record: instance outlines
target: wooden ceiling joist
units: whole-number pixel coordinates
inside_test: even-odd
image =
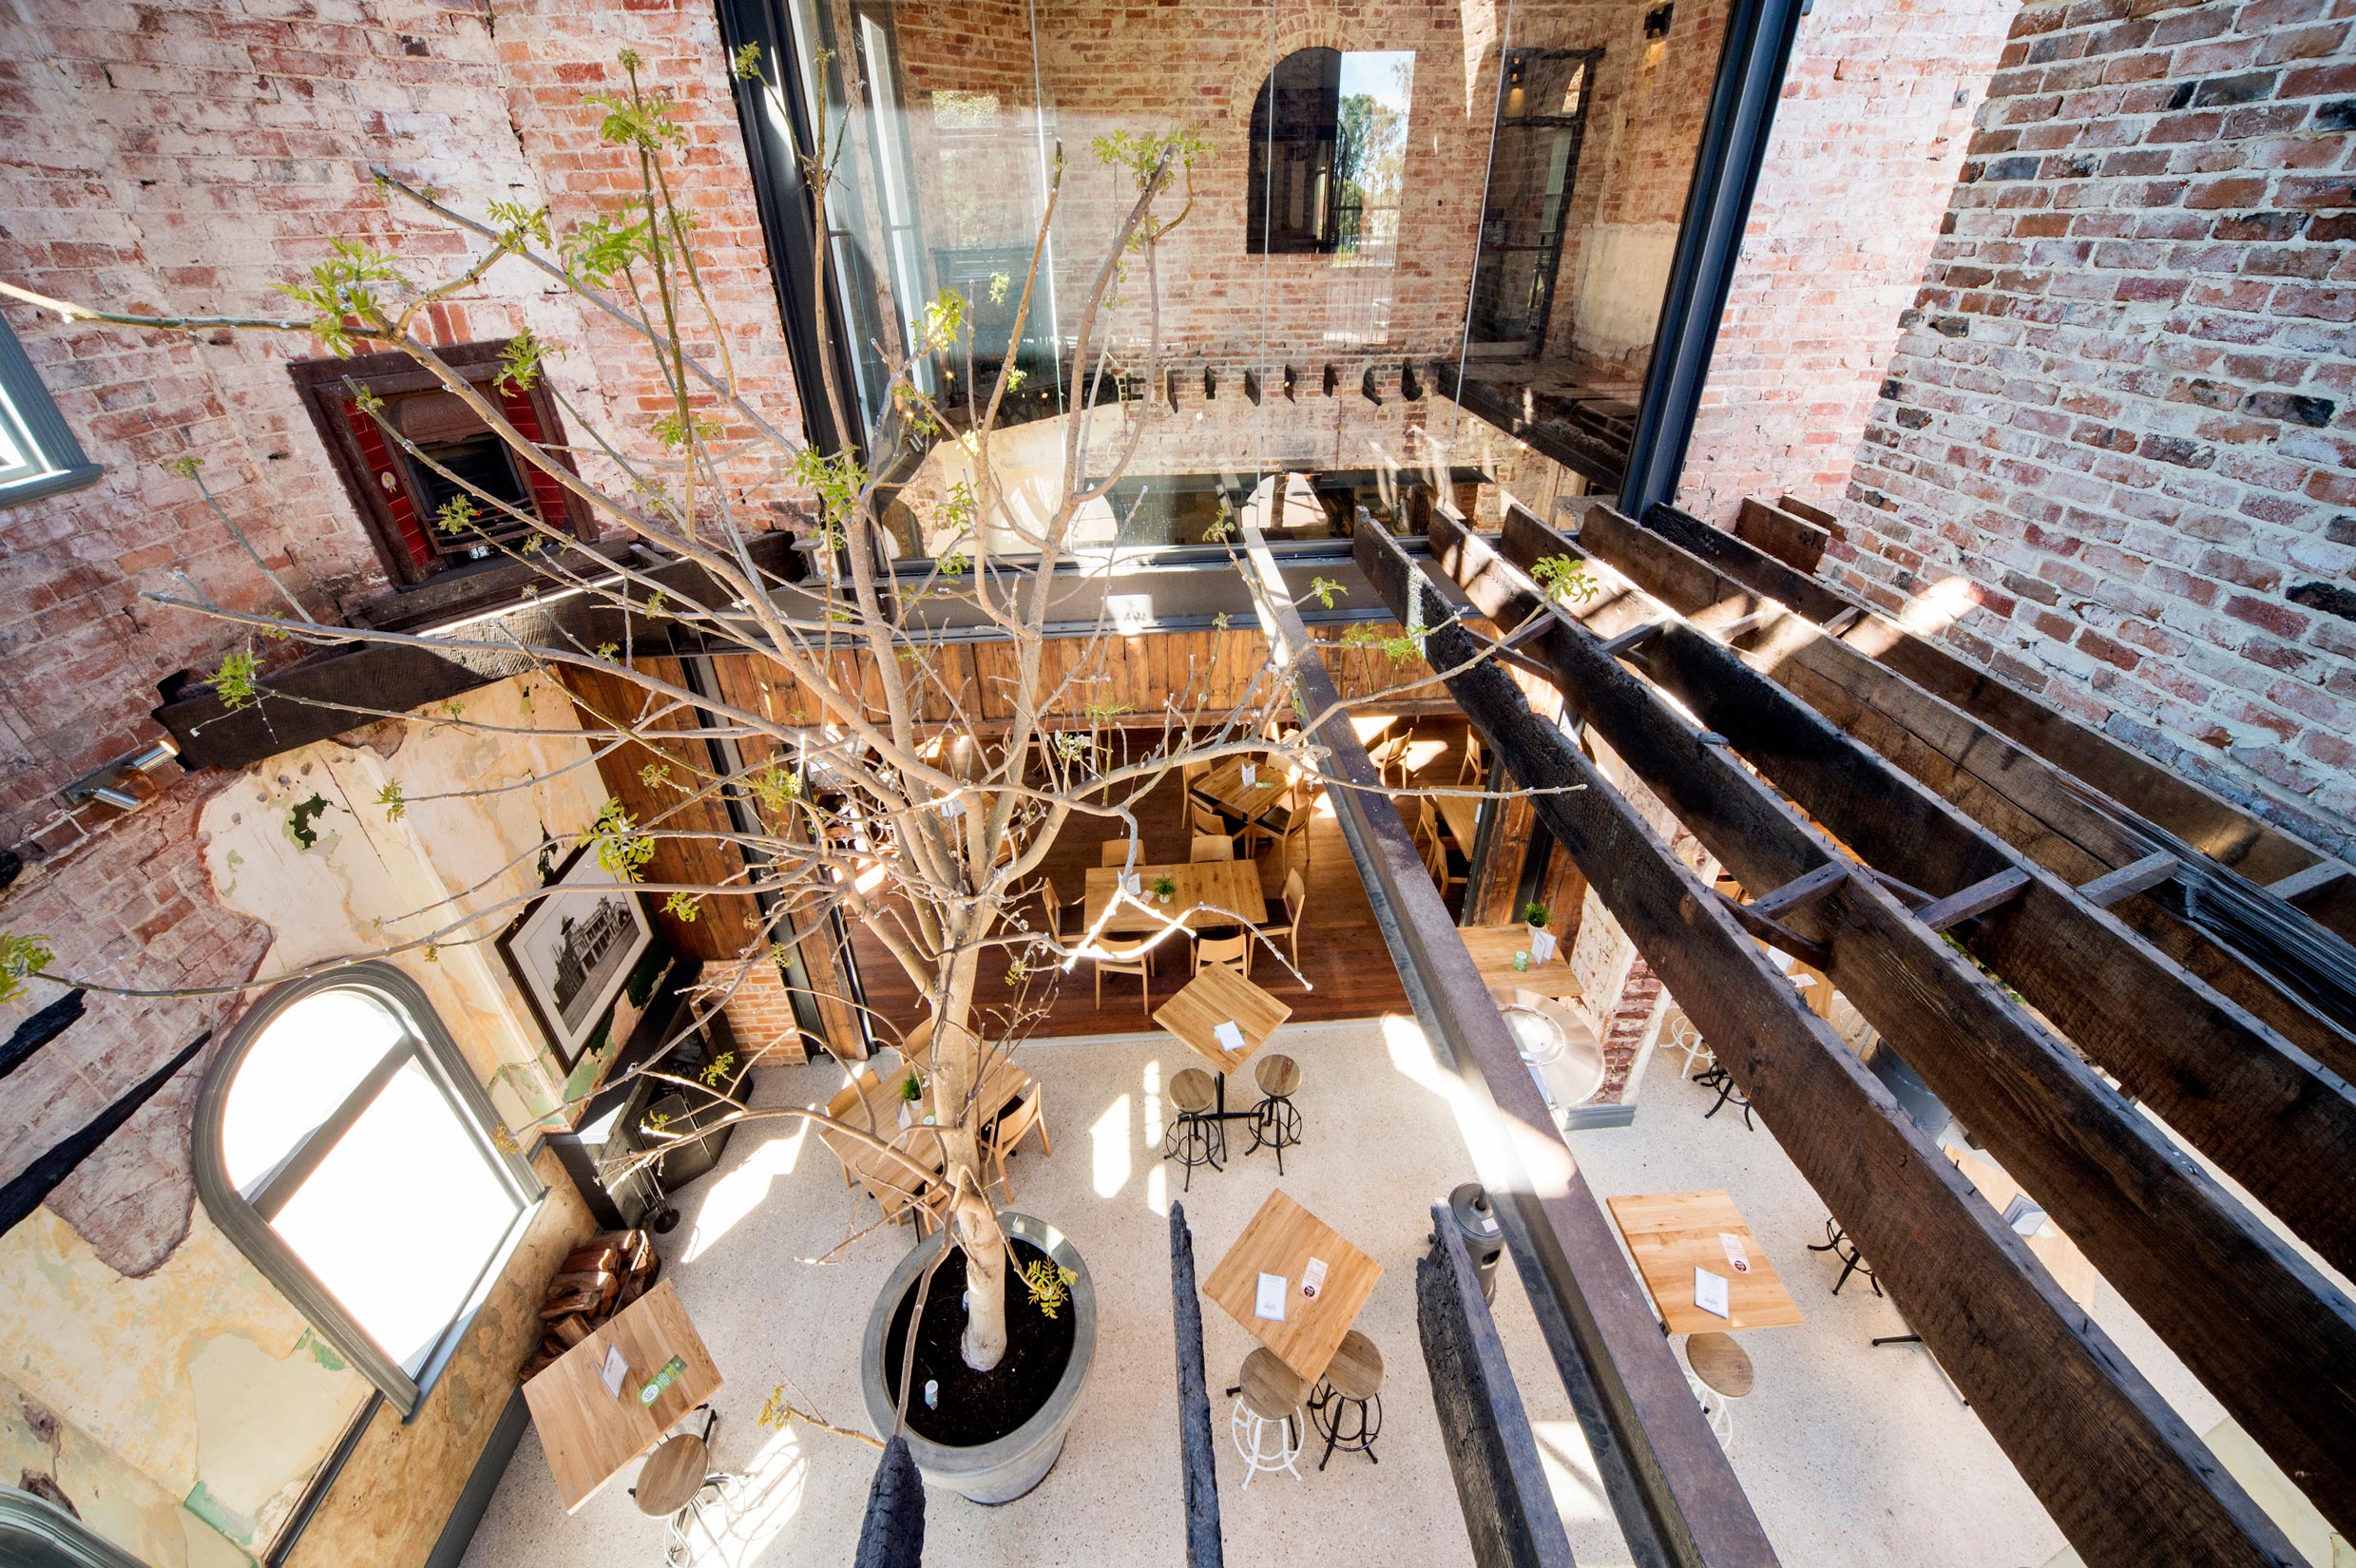
[[[2089,1564],[2292,1563],[2289,1542],[2168,1405],[2075,1304],[1774,967],[1736,920],[1553,723],[1541,718],[1501,668],[1486,664],[1450,676],[1446,683],[1600,898],[1679,1002],[1743,1091]],[[2197,1272],[2193,1252],[2210,1248],[2260,1276],[2297,1279],[2271,1233],[2251,1235],[2222,1194],[2139,1135],[2153,1131],[1989,982],[1955,956],[1872,877],[1851,876],[1787,913],[1803,929],[1828,938],[1841,986],[1887,1036],[1908,1041],[1916,1065],[2006,1161],[2043,1141],[2038,1174],[2051,1187],[2058,1167],[2081,1190],[2070,1206],[2170,1305],[2192,1286],[2164,1277]],[[1586,629],[1561,618],[1523,644],[1555,664],[1586,721],[1749,888],[1774,888],[1841,860],[1840,853],[1718,747],[1706,743],[1638,677],[1600,656]],[[1394,541],[1368,527],[1356,534],[1358,562],[1389,603],[1418,593],[1433,667],[1460,666],[1478,647]],[[2296,1292],[2274,1303],[2310,1345],[2346,1324]],[[1490,558],[1501,610],[1531,585]]]
[[[1935,934],[1976,919],[1963,947],[2119,1078],[2340,1268],[2356,1258],[2356,1208],[2346,1201],[2356,1173],[2356,1100],[2344,1084],[2090,904],[1689,625],[1675,624],[1655,641],[1647,675],[1849,849],[1911,883],[1960,888],[1915,910],[1877,885],[1792,910],[1787,920],[1830,947],[1830,977],[1963,1120],[2081,1243],[2091,1258],[2334,1521],[2356,1517],[2356,1477],[2335,1434],[2356,1427],[2356,1306],[2199,1171],[2024,1009],[1963,996],[1956,981],[1990,990]],[[1507,534],[1504,557],[1442,519],[1433,525],[1435,553],[1500,626],[1516,626],[1541,603],[1521,565],[1574,547],[1524,515]],[[1659,613],[1646,595],[1603,596],[1586,618],[1552,607],[1545,634],[1518,639],[1570,680],[1608,664],[1596,644],[1619,618]],[[1646,778],[1746,886],[1760,887],[1737,857],[1754,846],[1713,842],[1705,795],[1688,817],[1666,782]],[[2283,1331],[2302,1337],[2306,1350],[2262,1368],[2267,1349],[2229,1344],[2254,1307],[2284,1321],[2260,1334],[2277,1349]],[[1715,788],[1767,790],[1713,746],[1686,772]],[[1905,972],[1894,975],[1839,922],[1895,934]],[[1601,736],[1644,772],[1599,716],[1590,716]],[[1588,711],[1580,690],[1563,685],[1575,707]],[[1831,930],[1808,925],[1820,910]]]
[[[1847,602],[1819,597],[1811,608],[1787,607],[1718,568],[1717,561],[1736,551],[1781,573],[1785,591],[1821,597],[1829,591],[1716,532],[1709,559],[1604,508],[1596,508],[1579,534],[1579,547],[1702,627],[1751,616],[1767,606],[1782,612],[1762,627],[1748,654],[1751,662],[1842,730],[1891,761],[2024,855],[2073,884],[2087,884],[2149,859],[2154,851],[2096,804],[2100,795],[2057,764],[1873,657],[1848,639],[1893,634],[1887,622],[1868,619],[1843,637],[1812,622]],[[2160,952],[2254,1016],[2344,1080],[2356,1078],[2356,1026],[2323,1012],[2241,953],[2192,925],[2154,896],[2120,896],[2109,908]],[[2189,785],[2181,786],[2193,798],[2168,825],[2178,835],[2198,843],[2192,813],[2220,813],[2231,808]],[[2168,789],[2129,776],[2123,786],[2149,804],[2171,798]],[[2270,864],[2310,851],[2277,833],[2265,855]],[[1536,521],[1515,510],[1506,521],[1507,552]],[[2258,843],[2273,831],[2245,819],[2240,839]],[[2154,765],[2110,759],[2112,774],[2132,775]],[[2216,823],[2204,835],[2215,842],[2228,830]]]

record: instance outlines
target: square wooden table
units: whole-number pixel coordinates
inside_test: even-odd
[[[1693,1192],[1617,1196],[1607,1200],[1669,1334],[1705,1333],[1795,1325],[1805,1321],[1772,1263],[1750,1232],[1729,1194],[1721,1189]],[[1694,1304],[1695,1271],[1698,1266],[1729,1279],[1730,1317],[1722,1318]],[[1751,1266],[1747,1273],[1733,1272],[1720,1238],[1722,1233],[1738,1237]]]
[[[1235,860],[1187,864],[1143,865],[1137,869],[1141,889],[1137,902],[1123,901],[1101,927],[1105,934],[1151,933],[1162,929],[1166,920],[1184,910],[1195,909],[1185,920],[1190,928],[1234,924],[1237,918],[1255,927],[1266,921],[1267,908],[1256,861]],[[1084,879],[1084,916],[1088,929],[1094,929],[1114,899],[1119,884],[1119,867],[1087,869]],[[1157,881],[1166,875],[1178,886],[1170,905],[1156,905],[1152,891]]]
[[[1247,1112],[1228,1113],[1223,1095],[1227,1077],[1244,1063],[1290,1015],[1292,1008],[1224,966],[1208,966],[1153,1014],[1154,1022],[1205,1059],[1216,1070],[1217,1115],[1222,1119],[1251,1115]],[[1215,1026],[1223,1022],[1234,1022],[1246,1043],[1242,1052],[1230,1051],[1218,1042]]]
[[[1381,1276],[1381,1266],[1278,1189],[1273,1192],[1202,1285],[1202,1292],[1263,1344],[1313,1390]],[[1263,1320],[1255,1315],[1258,1274],[1279,1274],[1287,1280],[1286,1317],[1281,1323]],[[1316,1298],[1305,1298],[1300,1291],[1304,1267],[1312,1256],[1328,1265],[1324,1283]]]
[[[1516,971],[1512,966],[1513,955],[1529,949],[1529,933],[1525,924],[1514,923],[1462,927],[1459,932],[1485,983],[1518,986],[1557,1001],[1580,1000],[1584,994],[1572,973],[1563,946],[1558,941],[1555,955],[1542,964],[1533,962],[1527,971]]]
[[[711,1398],[724,1384],[670,1282],[664,1279],[523,1386],[523,1391],[566,1511],[576,1513],[608,1482],[656,1446],[683,1415]],[[680,1375],[649,1405],[640,1403],[639,1388],[676,1354],[686,1363]],[[608,1394],[601,1379],[607,1348],[619,1348],[628,1366],[619,1396]]]
[[[1432,797],[1439,815],[1461,852],[1469,860],[1476,838],[1480,800],[1470,795],[1451,794],[1443,794]]]
[[[1286,770],[1270,757],[1232,756],[1217,763],[1194,785],[1194,794],[1213,802],[1229,814],[1247,820],[1255,820],[1274,806],[1293,783]],[[1247,787],[1242,780],[1242,768],[1249,761],[1256,767],[1255,783]]]
[[[877,1073],[875,1087],[862,1091],[867,1119],[864,1125],[918,1164],[938,1175],[945,1165],[942,1138],[917,1124],[903,1129],[898,1122],[902,1084],[913,1070],[905,1063],[894,1071]],[[888,1212],[911,1183],[909,1172],[878,1152],[829,1126],[818,1126],[819,1138]],[[980,1124],[986,1124],[1031,1090],[1035,1080],[1002,1051],[994,1051],[984,1069],[976,1105]],[[853,1115],[843,1119],[860,1124]]]

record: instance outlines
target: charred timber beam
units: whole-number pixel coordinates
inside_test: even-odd
[[[1555,727],[1539,720],[1502,671],[1478,667],[1446,682],[1515,777],[1539,791],[1534,807],[1707,1039],[1728,1043],[1719,1060],[1848,1232],[2085,1559],[2094,1564],[2285,1560],[2289,1550],[2280,1533],[2161,1399],[1791,989],[1725,909]],[[2161,1248],[2169,1284],[2195,1272],[2185,1253],[2193,1245],[2221,1247],[2235,1268],[2291,1270],[2272,1233],[2233,1224],[2233,1208],[2087,1070],[1868,878],[1849,877],[1809,909],[1821,916],[1844,988],[2028,1186],[2068,1187],[2074,1210],[2114,1253]],[[1599,656],[1563,622],[1542,641],[1590,725],[1747,886],[1772,886],[1833,860],[1835,851],[1720,750],[1703,745],[1638,678]],[[1427,625],[1447,613],[1395,544],[1368,529],[1355,543],[1361,565],[1396,614],[1417,591]],[[1514,625],[1509,601],[1535,588],[1491,555],[1465,576],[1476,605]],[[1443,671],[1462,662],[1470,640],[1445,623],[1427,634],[1427,660]],[[2314,1296],[2300,1291],[2310,1310],[2284,1314],[2315,1329]],[[2055,1128],[2064,1104],[2091,1120]]]
[[[2356,1106],[2346,1088],[2256,1029],[2229,1027],[2231,1009],[2042,870],[2030,867],[1707,637],[1677,624],[1657,640],[1652,677],[1853,851],[1926,881],[1943,868],[1970,885],[1915,913],[1869,878],[1852,878],[1794,920],[1822,916],[1833,980],[2016,1176],[2329,1517],[2356,1520],[2356,1474],[2334,1433],[2356,1425],[2356,1308],[2264,1223],[2230,1196],[2024,1010],[1932,932],[1978,913],[1990,966],[2136,1090],[2140,1080],[2190,1112],[2240,1175],[2292,1200],[2285,1223],[2312,1230],[2327,1257],[2349,1243],[2348,1147]],[[1683,722],[1633,675],[1599,657],[1590,628],[1540,600],[1534,582],[1481,540],[1434,525],[1435,554],[1463,581],[1476,606],[1507,626],[1537,611],[1549,624],[1519,640],[1556,665],[1566,697],[1738,877],[1754,886],[1746,859],[1778,871],[1808,853],[1832,854],[1811,828],[1772,848],[1757,841],[1763,812],[1737,822],[1723,797],[1739,793],[1773,800],[1766,786],[1716,750],[1665,741]],[[2262,1109],[2305,1128],[2300,1157],[2327,1159],[2335,1174],[2324,1183],[2280,1152]],[[1532,560],[1568,543],[1519,516],[1507,556]],[[2192,1084],[2227,1080],[2237,1100],[2189,1095]],[[2179,1009],[2194,1028],[2190,1043],[2176,1026]]]
[[[1328,750],[1326,790],[1416,1016],[1436,1052],[1465,1087],[1458,1109],[1479,1173],[1491,1195],[1507,1245],[1598,1464],[1614,1513],[1638,1561],[1690,1568],[1769,1568],[1777,1560],[1638,1282],[1624,1263],[1616,1228],[1573,1159],[1379,774],[1340,711],[1339,698],[1262,536],[1246,523],[1248,579],[1274,659],[1310,715],[1332,714],[1312,737]],[[1361,512],[1358,533],[1381,531]]]
[[[2175,876],[2180,863],[2174,854],[2166,851],[2155,851],[2143,859],[2080,885],[2077,891],[2090,904],[2104,908]]]
[[[1819,969],[1827,968],[1831,961],[1829,950],[1815,941],[1798,934],[1777,921],[1721,892],[1719,896],[1729,911],[1745,929],[1757,939],[1778,948]]]

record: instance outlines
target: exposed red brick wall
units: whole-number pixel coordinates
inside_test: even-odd
[[[1727,526],[1745,495],[1786,491],[1828,507],[1842,494],[1899,329],[1898,316],[1913,298],[1968,143],[1971,119],[2004,42],[2015,0],[1819,0],[1800,28],[1677,497],[1679,507]]]
[[[619,201],[634,181],[632,157],[601,144],[581,97],[615,81],[614,53],[627,44],[680,106],[688,191],[704,225],[710,292],[752,393],[789,430],[796,417],[715,21],[709,7],[614,3],[433,5],[403,0],[335,21],[271,5],[13,10],[0,25],[0,276],[48,295],[141,310],[293,315],[275,291],[346,236],[394,246],[428,275],[465,251],[454,232],[374,189],[370,166],[381,163],[478,214],[490,200],[547,201],[560,225]],[[68,330],[12,302],[6,313],[104,479],[92,488],[0,511],[0,844],[16,842],[61,808],[51,791],[148,736],[157,680],[183,669],[211,669],[229,639],[215,622],[143,602],[142,591],[201,595],[231,609],[273,607],[276,594],[166,460],[195,453],[226,511],[313,612],[333,621],[351,601],[386,586],[384,570],[296,395],[284,364],[316,352],[307,335],[216,335],[201,342],[129,330]],[[568,397],[603,417],[625,450],[652,451],[653,365],[512,263],[433,315],[427,335],[441,343],[497,336],[527,325],[566,351],[554,374]]]
[[[2312,0],[2125,8],[2036,0],[2018,15],[1915,308],[1910,311],[1839,516],[1848,534],[1825,568],[1884,608],[1905,614],[2002,676],[2292,828],[2350,850],[2356,834],[2356,366],[2348,355],[2356,305],[2355,68],[2346,10]]]

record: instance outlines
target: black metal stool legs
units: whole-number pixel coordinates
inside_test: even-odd
[[[1163,1157],[1178,1161],[1186,1173],[1181,1191],[1191,1192],[1191,1175],[1194,1168],[1206,1164],[1216,1170],[1223,1169],[1222,1161],[1225,1155],[1224,1122],[1214,1116],[1181,1112],[1165,1136]]]
[[[1863,1259],[1861,1252],[1833,1219],[1829,1216],[1826,1222],[1828,1240],[1825,1244],[1810,1244],[1808,1250],[1814,1252],[1829,1252],[1844,1261],[1844,1266],[1831,1293],[1837,1296],[1851,1275],[1862,1272],[1877,1297],[1883,1296],[1873,1268]]]
[[[1252,1121],[1253,1142],[1247,1150],[1247,1156],[1264,1146],[1274,1148],[1280,1176],[1284,1174],[1283,1152],[1287,1146],[1297,1146],[1301,1141],[1302,1118],[1288,1095],[1271,1095],[1263,1098],[1255,1109]]]
[[[1717,1096],[1712,1107],[1704,1113],[1706,1119],[1712,1118],[1731,1101],[1741,1110],[1747,1130],[1755,1130],[1750,1102],[1739,1091],[1729,1072],[1723,1065],[1716,1065],[1692,1080],[1697,1084],[1716,1088]]]
[[[1322,1382],[1307,1406],[1312,1423],[1327,1441],[1318,1467],[1322,1472],[1336,1450],[1365,1453],[1370,1462],[1380,1463],[1372,1448],[1382,1425],[1382,1406],[1379,1392],[1363,1401],[1339,1394],[1329,1383]]]

